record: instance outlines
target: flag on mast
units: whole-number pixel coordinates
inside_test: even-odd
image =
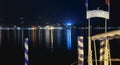
[[[88,7],[88,0],[85,0],[85,6]]]
[[[105,2],[109,7],[110,3],[110,0],[106,0]]]

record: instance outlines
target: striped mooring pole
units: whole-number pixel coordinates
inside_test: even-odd
[[[24,54],[25,52],[25,65],[28,65],[29,64],[28,51],[29,50],[28,45],[28,38],[25,38],[25,43],[24,41],[25,46],[24,44],[25,49]]]
[[[84,65],[84,47],[83,40],[83,36],[79,36],[81,37],[78,37],[78,65]]]

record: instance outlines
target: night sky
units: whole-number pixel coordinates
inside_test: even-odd
[[[0,24],[3,25],[19,24],[23,21],[25,22],[23,23],[31,24],[40,23],[38,24],[53,23],[53,24],[60,23],[65,23],[65,21],[70,20],[74,24],[78,24],[82,22],[86,22],[86,15],[85,0],[0,0]],[[111,7],[109,25],[115,25],[119,26],[120,24],[118,24],[120,20],[119,6],[119,2],[118,1],[120,0],[114,0],[116,1],[111,0]],[[89,0],[89,8],[90,10],[95,9],[97,9],[98,6],[100,9],[106,10],[107,6],[105,3],[105,0]],[[23,19],[21,18],[22,16],[23,18]]]

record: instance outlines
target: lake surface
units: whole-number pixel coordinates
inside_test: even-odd
[[[77,37],[80,36],[84,36],[85,50],[85,56],[87,56],[87,30],[85,29],[73,28],[69,28],[49,29],[31,28],[17,28],[13,29],[9,28],[4,28],[6,29],[0,29],[0,60],[0,65],[7,65],[9,62],[9,65],[24,65],[24,44],[25,38],[28,38],[29,40],[29,65],[48,65],[46,64],[53,65],[70,65],[74,62],[77,61]],[[115,44],[110,44],[112,45],[111,50],[115,50],[119,49],[120,45],[120,44],[114,45]],[[115,53],[111,55],[118,57],[120,53],[116,53],[116,51],[112,51]],[[111,41],[115,43],[120,43],[120,40],[115,40],[117,41]],[[87,59],[85,59],[85,65],[87,65]],[[103,32],[103,31],[99,30],[98,31],[100,34],[100,31]],[[112,49],[115,47],[116,47],[116,49]],[[93,32],[95,31],[97,30],[93,30]]]

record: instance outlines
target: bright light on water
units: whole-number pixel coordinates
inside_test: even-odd
[[[70,51],[71,47],[71,29],[67,29],[67,47]]]

